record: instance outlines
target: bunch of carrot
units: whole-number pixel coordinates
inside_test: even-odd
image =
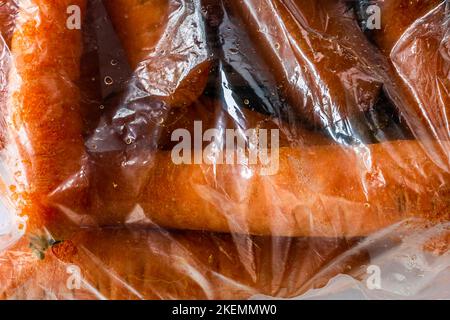
[[[80,93],[78,87],[83,31],[66,28],[67,6],[76,4],[85,13],[86,0],[31,0],[34,9],[20,7],[11,47],[14,67],[9,76],[11,133],[18,148],[25,175],[21,209],[29,218],[30,229],[33,234],[46,227],[57,240],[72,239],[77,246],[65,245],[56,255],[68,260],[80,257],[79,251],[87,245],[84,236],[94,238],[95,252],[104,260],[121,258],[108,253],[117,237],[130,244],[127,261],[138,259],[132,248],[139,243],[132,233],[74,236],[79,227],[136,226],[143,230],[156,227],[261,236],[349,238],[364,236],[410,218],[421,218],[431,223],[450,220],[450,172],[448,135],[447,110],[449,104],[449,60],[435,56],[439,50],[436,40],[444,37],[448,14],[444,1],[428,1],[425,8],[403,8],[401,0],[382,0],[382,14],[390,17],[387,24],[374,35],[379,48],[371,44],[359,27],[354,13],[341,0],[225,0],[220,2],[225,13],[237,17],[254,40],[253,44],[279,85],[275,90],[285,98],[300,122],[291,127],[289,118],[270,116],[248,109],[246,105],[230,105],[230,95],[222,103],[206,96],[205,91],[217,66],[211,52],[204,9],[212,1],[190,0],[123,0],[105,1],[105,6],[125,50],[131,67],[135,70],[127,105],[98,125],[133,134],[142,130],[158,136],[159,150],[147,150],[145,144],[133,143],[136,136],[120,141],[114,138],[83,137]],[[260,164],[174,164],[171,158],[171,132],[179,128],[192,132],[195,121],[201,121],[206,128],[233,129],[264,128],[281,130],[281,146],[271,148],[279,157],[279,171],[262,176]],[[340,129],[349,134],[348,126],[363,113],[374,108],[383,90],[392,99],[411,128],[417,140],[343,145],[300,124],[305,123],[336,135]],[[149,238],[165,248],[174,242],[187,252],[208,251],[213,257],[202,265],[248,285],[243,295],[270,285],[265,282],[250,290],[250,280],[234,274],[237,269],[227,262],[215,262],[215,253],[223,247],[179,238],[168,233],[169,244],[162,233]],[[126,297],[110,280],[99,277],[99,293],[114,289],[111,297]],[[433,33],[407,29],[419,18],[433,26]],[[166,112],[161,123],[152,121],[152,104]],[[418,58],[406,52],[415,40],[423,47]],[[183,291],[199,297],[212,288],[197,288]],[[242,252],[226,249],[232,259],[240,259]],[[150,266],[139,275],[145,280],[153,274]],[[139,267],[122,265],[119,270],[124,274]],[[193,265],[186,255],[173,250],[185,263]],[[104,149],[99,150],[87,145],[92,141],[102,144]],[[135,292],[147,292],[142,297],[155,297],[147,287]],[[156,251],[142,257],[145,261],[155,259]],[[148,103],[140,117],[139,103]],[[435,132],[432,137],[420,135],[425,131]],[[176,286],[170,294],[180,296]],[[406,14],[392,14],[397,10],[404,10]],[[166,274],[157,265],[157,274]],[[224,297],[216,292],[209,297]],[[169,265],[174,262],[170,259],[163,260]]]

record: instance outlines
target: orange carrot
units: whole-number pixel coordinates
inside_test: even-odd
[[[262,165],[218,164],[174,164],[170,152],[158,152],[151,160],[152,167],[147,170],[145,175],[135,175],[131,187],[129,179],[115,164],[102,164],[93,183],[97,185],[92,213],[94,221],[101,225],[127,223],[147,226],[156,225],[169,228],[245,233],[262,235],[343,237],[364,236],[407,218],[420,217],[427,219],[450,219],[448,196],[449,168],[440,166],[433,161],[417,141],[399,141],[370,145],[358,151],[337,145],[308,147],[271,149],[271,155],[279,153],[279,170],[275,172],[261,172]],[[131,189],[137,185],[141,189]]]
[[[351,272],[351,268],[367,261],[367,256],[364,251],[334,263],[332,268],[326,268],[327,264],[352,247],[356,241],[340,239],[283,238],[255,237],[192,232],[165,232],[150,230],[105,229],[80,232],[71,239],[48,248],[40,262],[35,258],[25,244],[0,254],[0,298],[45,299],[49,289],[55,298],[63,299],[246,299],[257,293],[280,297],[292,297],[316,286],[324,286],[335,274]],[[78,290],[66,288],[71,276],[68,271],[79,272],[83,279]],[[316,275],[321,270],[320,276]]]
[[[137,69],[137,75],[144,89],[150,96],[159,98],[171,106],[188,106],[202,94],[207,82],[211,65],[206,40],[199,0],[190,0],[177,1],[169,0],[115,0],[104,2],[119,36],[128,55],[129,61],[132,67]]]
[[[450,139],[449,129],[450,107],[450,88],[449,73],[450,68],[448,32],[450,25],[449,19],[450,9],[446,1],[436,0],[410,1],[406,0],[387,0],[374,3],[381,7],[382,29],[373,31],[375,40],[392,64],[394,71],[395,88],[387,88],[391,96],[397,97],[395,101],[403,117],[419,139],[424,139],[428,135],[436,139],[446,140]]]
[[[25,169],[26,176],[24,180],[27,205],[23,212],[29,215],[32,226],[41,226],[54,215],[54,211],[49,208],[48,195],[74,178],[81,168],[84,155],[84,143],[81,135],[82,129],[80,110],[79,91],[76,84],[80,70],[80,58],[82,49],[81,30],[67,28],[68,10],[69,5],[76,5],[84,13],[86,0],[34,0],[20,5],[15,32],[12,41],[13,67],[9,77],[10,96],[9,104],[12,132],[19,150],[21,161],[20,165]]]
[[[259,48],[258,52],[264,57],[279,84],[278,88],[288,99],[291,105],[306,121],[325,127],[344,121],[372,107],[376,103],[383,81],[378,69],[383,64],[382,59],[360,30],[353,12],[348,10],[346,4],[339,0],[289,0],[285,1],[273,0],[246,0],[240,1],[226,0],[225,5],[232,13],[241,17],[255,40],[255,45]]]

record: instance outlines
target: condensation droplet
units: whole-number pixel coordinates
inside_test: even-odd
[[[281,46],[280,47],[280,43],[275,43],[275,49],[278,50],[279,50]]]
[[[104,78],[104,83],[109,86],[110,84],[111,86],[114,82],[115,81],[111,78],[113,77],[107,76]]]
[[[231,48],[230,47],[229,52],[234,55],[239,53],[239,50],[236,48]]]
[[[99,108],[100,109],[102,110],[106,108],[105,107],[104,105],[100,105]]]
[[[127,145],[131,145],[133,141],[131,138],[127,138],[125,142]]]
[[[112,66],[116,66],[118,63],[119,62],[115,59],[112,59],[110,63],[111,63]]]
[[[245,100],[243,101],[245,105],[249,105],[250,103],[251,102],[247,99],[243,99]]]

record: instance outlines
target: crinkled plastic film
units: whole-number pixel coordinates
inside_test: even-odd
[[[0,297],[6,299],[246,299],[255,298],[450,299],[450,126],[448,121],[450,101],[450,4],[445,0],[238,0],[0,0],[0,143]]]

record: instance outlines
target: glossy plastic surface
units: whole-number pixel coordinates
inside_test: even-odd
[[[256,297],[312,298],[331,296],[385,298],[450,298],[450,293],[438,285],[436,291],[426,289],[438,282],[450,284],[450,157],[448,110],[450,103],[450,9],[447,1],[235,0],[0,0],[0,102],[1,116],[0,297],[15,299],[241,299]],[[381,29],[362,28],[371,12],[381,15]]]

